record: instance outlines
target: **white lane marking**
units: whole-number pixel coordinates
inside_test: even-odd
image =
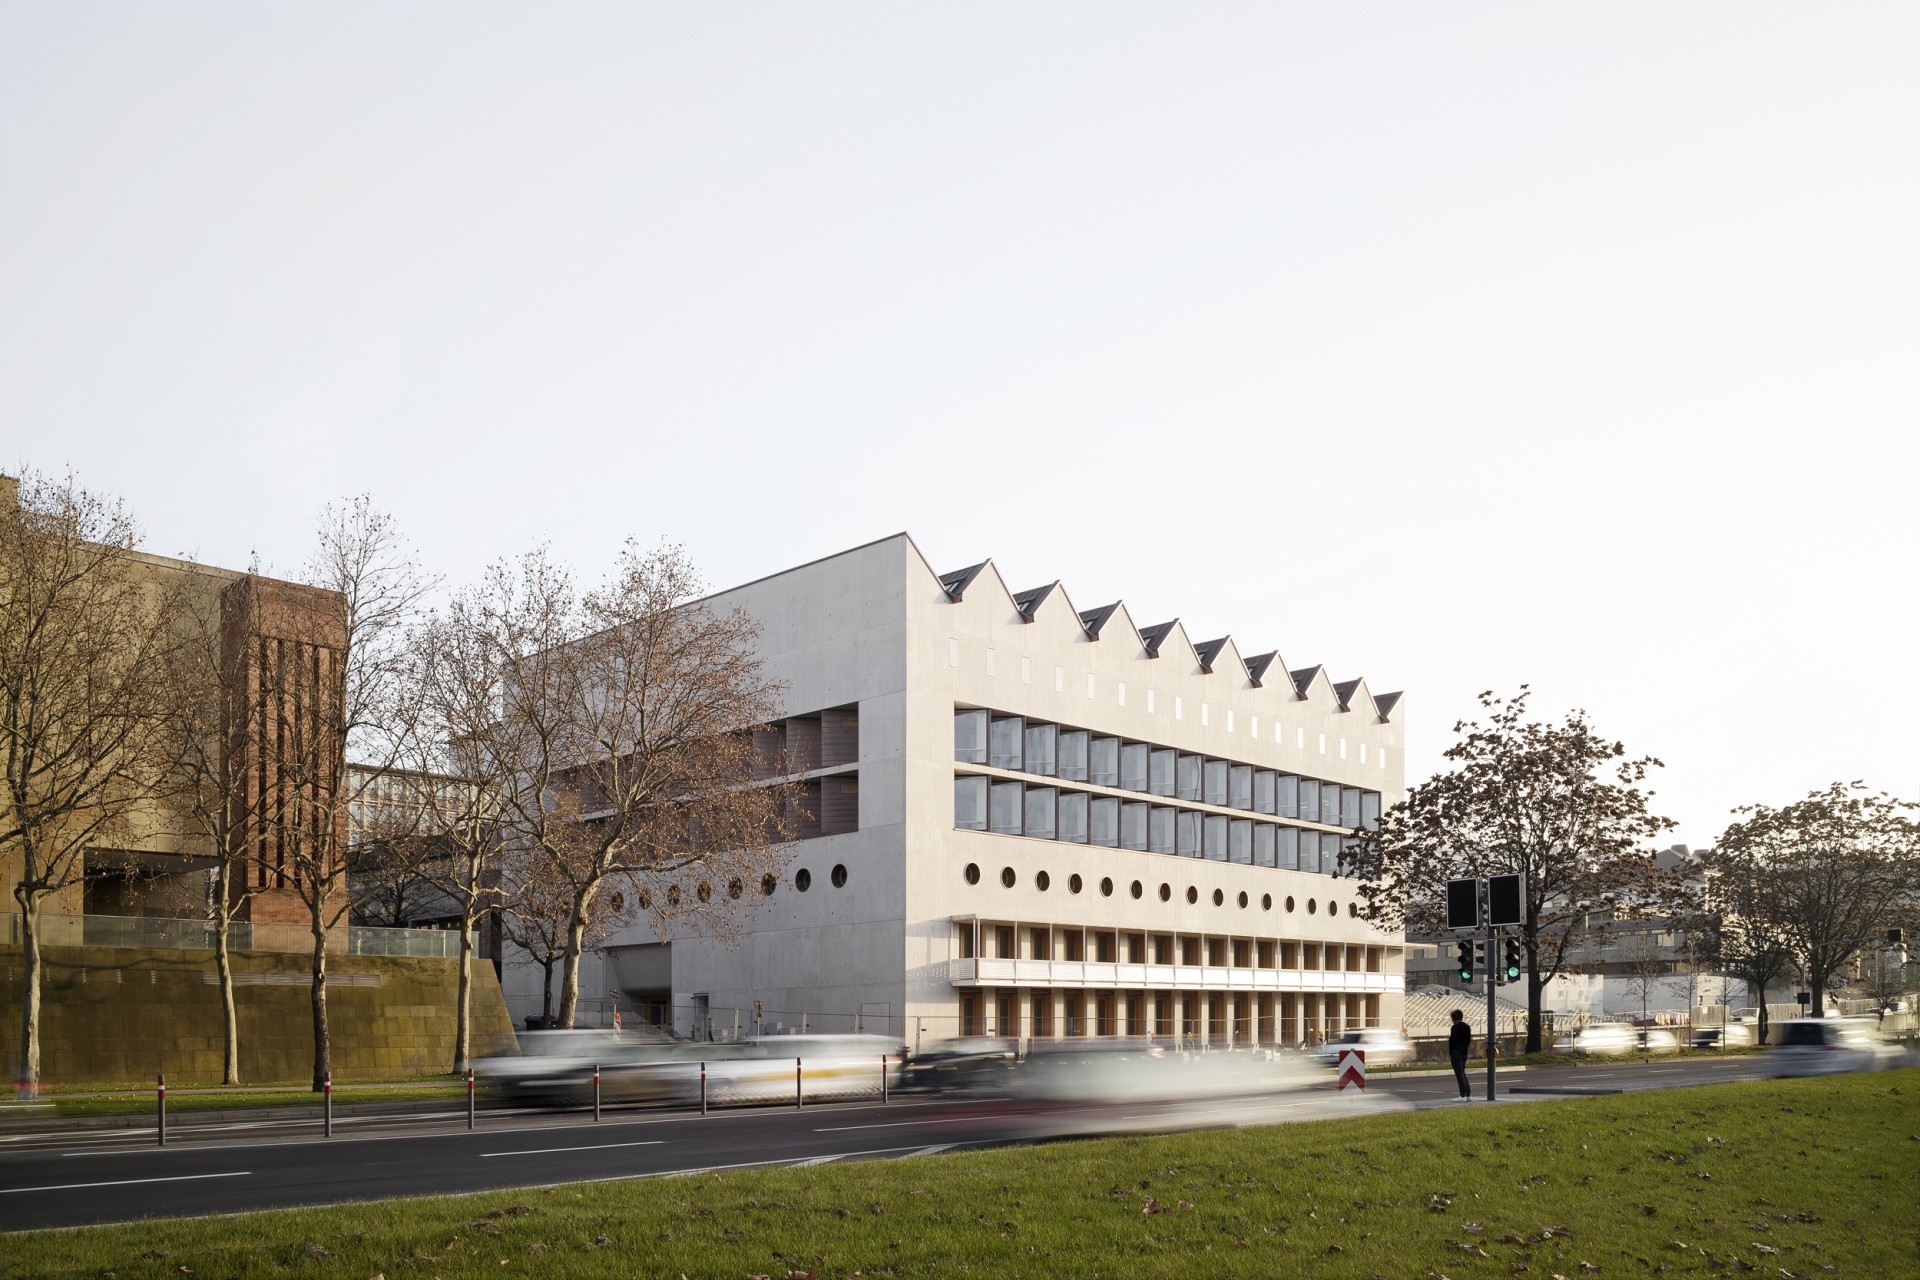
[[[841,1153],[821,1156],[802,1159],[795,1162],[793,1167],[808,1167],[827,1164],[842,1159]]]
[[[953,1149],[960,1144],[935,1144],[909,1152],[901,1158],[911,1158],[935,1154]]]
[[[251,1171],[230,1172],[175,1176],[37,1187],[0,1188],[0,1194],[9,1194],[60,1191],[72,1189],[87,1189],[232,1177],[252,1175]]]
[[[818,1128],[813,1131],[817,1133],[852,1131],[898,1127],[909,1127],[923,1125],[960,1124],[973,1123],[983,1120],[1002,1119],[1006,1117],[989,1116],[976,1116],[952,1117],[859,1125]]]
[[[641,1141],[581,1146],[486,1153],[481,1153],[481,1158],[491,1158],[507,1156],[522,1156],[635,1147],[654,1145],[663,1145],[664,1140]]]

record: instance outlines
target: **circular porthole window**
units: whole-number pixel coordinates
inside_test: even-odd
[[[1070,876],[1069,883],[1069,889],[1072,894],[1080,894],[1083,888],[1083,882],[1081,876],[1077,873]]]
[[[737,900],[743,896],[744,890],[744,882],[738,878],[734,878],[729,881],[728,888],[728,895],[730,899]]]
[[[1170,901],[1172,895],[1170,885],[1163,882],[1158,891],[1160,900],[1164,902]]]
[[[795,873],[794,882],[796,890],[803,893],[809,890],[811,885],[811,875],[808,869],[802,868]]]
[[[981,874],[978,865],[970,863],[964,868],[964,878],[967,884],[976,886],[979,882]]]
[[[1306,905],[1307,913],[1310,915],[1316,914],[1318,909],[1317,900],[1309,898]]]
[[[842,888],[847,884],[848,874],[846,867],[838,863],[833,869],[830,877],[832,885],[836,888]]]
[[[1036,873],[1035,880],[1036,887],[1039,891],[1046,892],[1050,887],[1050,876],[1047,871],[1043,870]]]
[[[1111,897],[1114,889],[1112,878],[1102,878],[1100,885],[1100,890],[1103,897]]]
[[[700,902],[705,903],[711,901],[712,891],[711,882],[703,881],[697,887],[696,893]]]
[[[1350,918],[1358,918],[1357,904],[1349,903],[1347,910]]]
[[[1263,894],[1261,900],[1262,910],[1269,911],[1272,909],[1273,901],[1271,894]]]
[[[1224,892],[1217,888],[1213,891],[1212,898],[1213,905],[1217,907],[1224,905]]]
[[[1131,883],[1130,890],[1131,897],[1137,900],[1143,896],[1143,884],[1136,880]]]
[[[770,872],[762,876],[761,888],[764,897],[772,897],[778,885],[778,877]]]
[[[1004,867],[1000,877],[1003,886],[1010,889],[1016,885],[1017,881],[1017,875],[1014,869],[1010,867]]]
[[[1339,913],[1338,904],[1330,900],[1327,906],[1328,915],[1337,917]]]
[[[615,891],[610,898],[610,907],[615,912],[620,912],[624,910],[626,905],[623,892]]]
[[[1295,900],[1290,894],[1285,900],[1284,906],[1285,912],[1290,913],[1294,912],[1295,908]]]
[[[639,892],[637,896],[637,901],[640,908],[644,910],[651,909],[652,903],[652,896],[651,891],[643,888]]]
[[[1249,901],[1249,896],[1245,891],[1241,891],[1237,897],[1237,904],[1239,908],[1243,909],[1247,908]]]
[[[669,906],[677,906],[680,902],[682,894],[678,885],[669,885],[666,891],[666,898]],[[805,875],[805,871],[800,874]]]
[[[1198,893],[1197,888],[1193,886],[1189,886],[1186,892],[1186,900],[1190,905],[1198,903]]]

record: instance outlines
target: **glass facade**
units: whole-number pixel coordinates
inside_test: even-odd
[[[1053,776],[1057,769],[1056,753],[1058,730],[1057,725],[1028,721],[1025,733],[1025,756],[1024,771],[1044,776]]]
[[[1083,792],[1062,791],[1059,796],[1057,807],[1057,838],[1062,841],[1078,843],[1087,843],[1089,839],[1089,796]]]
[[[1013,771],[1021,770],[1023,761],[1022,744],[1024,721],[1019,717],[997,717],[990,722],[988,763],[993,767]]]
[[[1089,806],[1089,843],[1107,847],[1118,847],[1121,842],[1121,801],[1111,797],[1093,797]]]
[[[1296,775],[982,709],[955,708],[955,763],[974,764],[1215,807],[1356,830],[1378,830],[1384,799],[1379,792]],[[1327,874],[1336,874],[1348,835],[1120,798],[1053,786],[956,774],[954,796],[955,828]]]
[[[1088,759],[1089,733],[1083,731],[1060,731],[1057,742],[1058,760],[1058,776],[1064,781],[1089,781]]]
[[[977,776],[957,776],[955,780],[955,827],[961,829],[988,830],[987,799],[988,779]]]
[[[994,834],[1022,835],[1022,800],[1023,784],[1016,782],[994,782],[990,788],[989,829]]]
[[[1230,766],[1227,761],[1210,759],[1204,762],[1202,802],[1212,805],[1225,807],[1228,801]]]
[[[1025,789],[1025,834],[1031,837],[1045,839],[1057,839],[1055,799],[1057,792],[1053,787],[1030,786]]]

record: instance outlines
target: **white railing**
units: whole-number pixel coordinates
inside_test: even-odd
[[[212,950],[215,944],[214,929],[209,921],[184,918],[41,914],[36,918],[38,943],[43,947],[95,947],[145,949]],[[459,955],[459,933],[453,930],[355,927],[333,930],[328,949],[333,954],[449,958]],[[235,951],[306,953],[312,950],[312,934],[305,924],[277,922],[233,922],[229,927],[229,948]],[[0,946],[23,946],[24,928],[20,913],[0,913]]]
[[[1382,993],[1401,989],[1404,977],[1395,973],[1270,969],[1204,966],[1114,964],[1099,962],[987,958],[950,959],[948,980],[954,986],[1005,986],[1116,989],[1165,989]]]

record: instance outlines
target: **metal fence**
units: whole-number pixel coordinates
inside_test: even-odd
[[[40,914],[35,932],[42,947],[94,947],[146,949],[213,950],[216,932],[210,921],[183,918]],[[453,930],[354,927],[331,930],[327,950],[334,954],[405,957],[454,958],[459,955],[459,933]],[[232,950],[300,954],[312,951],[312,934],[305,924],[277,922],[233,922],[229,927],[229,946]],[[21,946],[24,941],[23,919],[19,913],[0,913],[0,945]]]

